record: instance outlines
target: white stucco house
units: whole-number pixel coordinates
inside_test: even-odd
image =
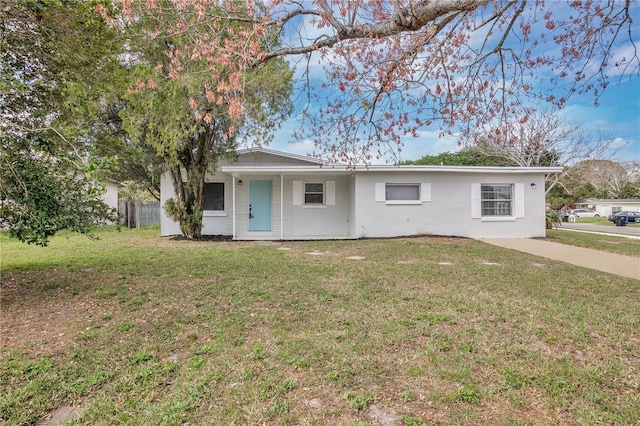
[[[267,149],[240,150],[236,163],[219,163],[216,172],[206,177],[203,225],[203,235],[225,235],[240,240],[353,239],[367,237],[391,237],[429,234],[478,238],[545,237],[545,174],[561,172],[561,168],[426,166],[386,166],[374,165],[350,170],[344,165],[320,165],[315,159]],[[163,210],[161,218],[161,234],[165,236],[181,234],[178,224],[167,217]],[[166,174],[161,179],[161,204],[175,196],[170,177]]]

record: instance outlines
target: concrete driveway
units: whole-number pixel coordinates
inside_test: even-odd
[[[620,227],[621,226],[609,226],[575,222],[577,223],[567,222],[562,222],[562,228],[569,229],[586,231],[597,232],[611,233],[631,235],[640,236],[640,224],[629,225]]]
[[[640,258],[612,253],[586,248],[573,246],[537,239],[515,238],[502,239],[498,238],[492,239],[481,239],[480,241],[490,244],[539,256],[583,267],[597,270],[635,279],[640,281]]]

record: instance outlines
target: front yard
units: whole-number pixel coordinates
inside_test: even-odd
[[[552,229],[554,230],[547,230],[547,239],[553,242],[600,250],[629,256],[640,257],[640,239],[630,239],[623,236],[613,236],[594,233],[576,232],[569,230]]]
[[[582,424],[638,424],[640,416],[640,282],[514,252],[467,239],[445,238],[272,243],[198,242],[160,238],[157,230],[102,231],[98,241],[75,235],[56,237],[47,248],[31,247],[0,237],[2,252],[2,356],[0,360],[0,424],[34,424],[60,406],[73,405],[85,408],[78,424],[217,424],[411,425]]]

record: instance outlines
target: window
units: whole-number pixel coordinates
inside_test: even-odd
[[[304,204],[311,204],[324,205],[324,183],[304,183]]]
[[[420,200],[420,184],[386,184],[385,189],[385,201],[416,201]]]
[[[316,182],[311,182],[307,183],[302,181],[297,180],[292,182],[292,204],[295,206],[302,206],[308,208],[324,208],[336,205],[336,181]]]
[[[481,212],[482,216],[512,216],[512,212],[513,190],[512,185],[493,185],[481,184]]]
[[[374,188],[376,202],[383,202],[388,205],[420,205],[431,200],[431,183],[427,182],[417,183],[392,183],[376,182]]]
[[[209,183],[205,183],[204,190],[203,210],[224,211],[224,182],[211,182]]]

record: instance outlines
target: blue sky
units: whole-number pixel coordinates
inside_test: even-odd
[[[592,93],[581,96],[573,95],[560,113],[567,121],[578,124],[595,140],[605,139],[609,141],[614,159],[621,161],[640,160],[640,78],[637,74],[630,78],[626,76],[611,76],[611,83],[601,96],[598,107],[594,105],[594,98]],[[438,136],[440,128],[436,125],[424,129],[417,138],[404,138],[405,145],[400,160],[414,160],[426,155],[436,154],[442,152],[459,150],[456,136],[442,138]],[[270,148],[304,155],[310,153],[313,149],[311,141],[300,141],[292,143],[292,134],[301,126],[295,118],[290,118],[276,134]],[[321,78],[322,71],[320,66],[313,66],[311,78]],[[308,33],[316,31],[307,24],[303,30]],[[558,98],[567,94],[559,92]],[[634,22],[635,30],[639,27]]]
[[[626,80],[621,83],[609,86],[602,95],[599,106],[595,106],[593,95],[589,94],[582,97],[571,98],[567,105],[559,112],[563,117],[582,126],[596,140],[603,136],[610,141],[612,148],[611,152],[616,160],[623,161],[640,160],[640,78],[636,78],[630,81]],[[414,160],[426,155],[431,155],[447,151],[453,152],[458,150],[458,140],[454,137],[438,137],[438,128],[435,124],[432,128],[426,129],[419,138],[411,138],[405,139],[405,146],[401,156],[401,160]],[[270,147],[278,150],[305,155],[314,149],[309,141],[291,143],[291,135],[300,126],[295,118],[290,118],[277,133]]]

